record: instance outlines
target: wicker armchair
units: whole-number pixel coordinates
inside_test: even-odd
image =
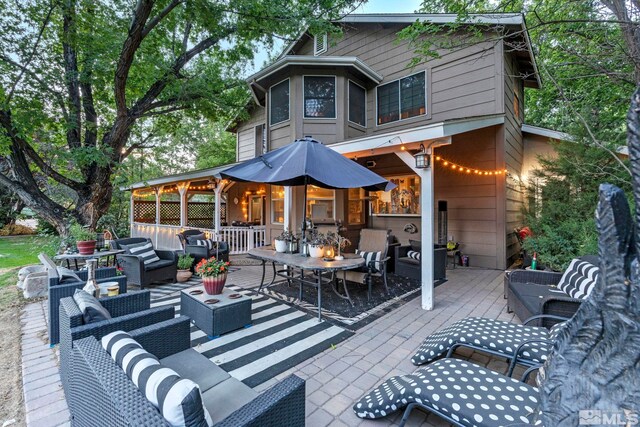
[[[94,337],[89,337],[75,342],[72,352],[73,373],[70,392],[67,398],[74,410],[73,417],[74,425],[92,427],[98,425],[105,427],[136,426],[168,426],[159,412],[144,396],[129,379],[122,369],[118,367]],[[305,381],[292,375],[260,394],[219,421],[215,422],[216,426],[240,427],[245,426],[279,426],[302,427],[305,423]],[[134,339],[163,363],[163,358],[174,357],[184,352],[195,352],[189,346],[190,318],[183,316],[128,332]],[[233,395],[233,390],[229,392],[219,388],[225,383],[236,384],[236,391],[248,388],[233,377],[222,382],[203,392],[203,401],[207,401],[207,393],[214,393],[213,399],[222,402]],[[200,370],[200,377],[221,369],[201,355],[196,355],[198,362],[211,365]],[[87,399],[85,390],[91,390],[91,399]],[[210,410],[214,418],[221,414]],[[198,383],[201,378],[189,378]]]
[[[156,250],[155,251],[160,260],[150,264],[145,265],[143,261],[137,256],[125,253],[117,255],[118,264],[123,270],[128,279],[129,284],[138,285],[142,289],[152,283],[159,282],[165,282],[172,283],[176,282],[177,266],[177,255],[175,251],[167,250]],[[127,250],[127,246],[143,243],[151,242],[151,239],[135,237],[131,238],[118,239],[110,242],[113,249],[122,249]]]
[[[70,282],[61,282],[59,277],[55,274],[49,271],[48,298],[48,332],[50,345],[54,345],[59,343],[60,336],[59,331],[59,313],[60,299],[72,296],[76,289],[81,289],[85,286],[87,278],[87,271],[77,271],[76,274],[82,281]],[[98,283],[111,282],[117,282],[119,287],[119,293],[124,295],[127,291],[127,276],[117,276],[117,269],[113,267],[102,268],[96,269],[96,279]]]
[[[182,232],[177,234],[177,235],[185,253],[190,254],[194,257],[194,266],[201,260],[205,258],[215,257],[220,260],[229,261],[229,247],[227,242],[221,241],[217,241],[215,246],[209,249],[205,246],[199,245],[192,245],[188,243],[188,238],[196,235],[203,234],[203,232],[199,230],[185,230]]]
[[[389,233],[387,230],[361,229],[358,247],[358,252],[381,252],[380,261],[372,260],[369,264],[364,266],[359,270],[345,270],[342,277],[346,296],[350,303],[353,304],[348,291],[347,282],[353,282],[368,285],[368,300],[370,300],[372,293],[372,277],[381,277],[383,281],[384,290],[386,294],[389,294],[387,282],[387,263],[390,258],[388,255],[389,241],[388,237]]]
[[[69,393],[71,370],[71,353],[74,341],[90,336],[100,339],[105,335],[118,330],[129,331],[174,318],[176,310],[172,307],[166,307],[150,308],[150,291],[135,291],[133,292],[112,297],[101,298],[99,302],[111,314],[112,318],[107,320],[86,324],[84,323],[82,314],[72,297],[61,298],[59,315],[60,329],[60,375],[65,392]],[[72,414],[74,409],[70,407]]]
[[[536,315],[553,315],[565,318],[573,317],[583,300],[570,297],[555,287],[559,282],[563,274],[559,272],[523,270],[513,270],[505,274],[505,291],[508,299],[507,310],[515,313],[520,320],[524,320]],[[545,319],[537,321],[531,325],[550,327],[558,321]]]

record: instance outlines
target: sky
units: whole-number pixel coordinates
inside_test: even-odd
[[[354,13],[411,13],[419,9],[422,0],[370,0],[358,8]],[[254,66],[247,70],[246,75],[248,76],[263,68],[265,62],[268,58],[268,54],[265,50],[257,53],[254,59]]]

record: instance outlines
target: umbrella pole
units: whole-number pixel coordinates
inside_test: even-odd
[[[305,175],[304,185],[303,208],[303,212],[302,235],[302,251],[303,255],[307,256],[309,251],[305,250],[305,246],[307,241],[306,230],[307,223],[306,222],[306,216],[307,194],[307,178]]]

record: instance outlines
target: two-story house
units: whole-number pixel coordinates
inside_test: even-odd
[[[341,36],[302,34],[277,60],[247,79],[253,98],[248,108],[249,118],[236,123],[232,130],[237,134],[237,161],[243,161],[293,142],[297,138],[309,135],[398,184],[392,192],[367,193],[362,190],[332,190],[310,187],[306,211],[316,224],[342,222],[353,241],[362,227],[390,229],[402,244],[411,239],[420,240],[421,213],[428,211],[426,203],[436,212],[432,236],[438,237],[438,220],[446,204],[447,229],[445,239],[452,236],[473,266],[505,269],[518,252],[513,229],[522,224],[522,178],[535,162],[535,150],[555,135],[531,126],[523,130],[524,87],[539,88],[540,82],[523,17],[519,14],[476,15],[468,25],[480,24],[487,30],[485,39],[471,45],[440,52],[440,56],[408,68],[415,54],[407,42],[398,42],[397,32],[418,19],[439,23],[454,22],[456,15],[371,14],[348,16],[335,23],[343,30]],[[132,199],[132,235],[155,235],[159,246],[176,247],[175,228],[204,225],[190,220],[192,206],[206,202],[217,218],[206,220],[217,233],[237,242],[236,253],[259,241],[270,241],[283,229],[285,217],[293,229],[302,222],[302,188],[292,188],[292,204],[284,202],[289,191],[277,186],[221,182],[216,175],[223,167],[139,183]],[[420,171],[415,168],[412,155],[422,147],[433,152],[429,178],[434,182],[425,196]],[[233,220],[256,224],[242,239],[229,235]],[[498,27],[510,34],[508,43],[493,31]],[[140,221],[144,209],[135,206],[147,204],[147,220]],[[173,226],[163,239],[161,224]],[[154,202],[155,228],[150,218]],[[215,200],[205,198],[216,192]],[[285,205],[293,207],[285,215]],[[155,188],[154,194],[143,188]]]

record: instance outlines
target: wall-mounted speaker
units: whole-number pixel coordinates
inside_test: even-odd
[[[368,160],[370,161],[366,161],[366,167],[369,168],[374,168],[376,166],[376,162],[372,160]]]

